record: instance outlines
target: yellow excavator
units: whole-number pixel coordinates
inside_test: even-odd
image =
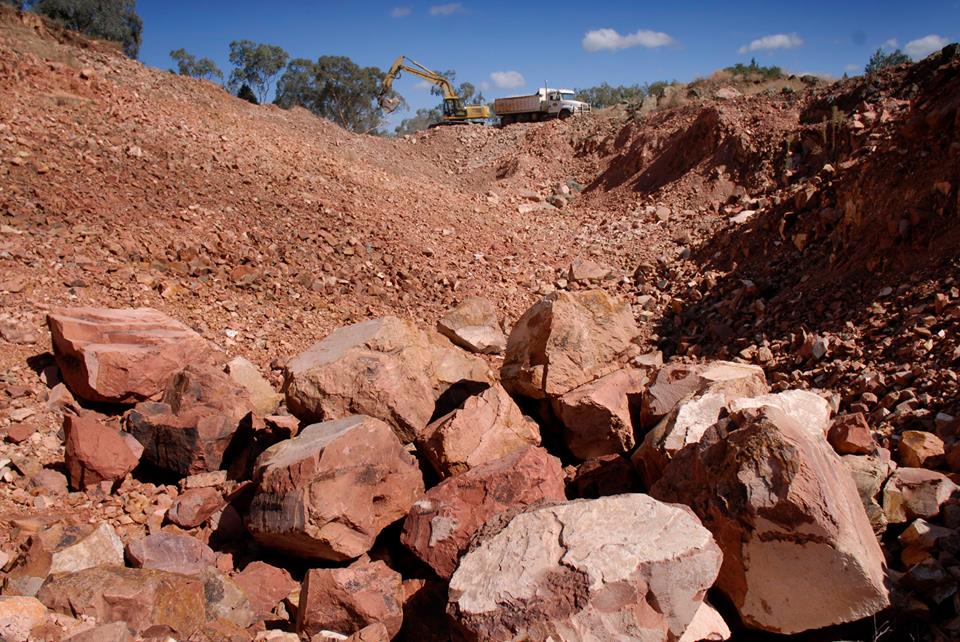
[[[401,103],[400,98],[390,97],[393,81],[400,76],[401,72],[408,72],[439,87],[443,94],[443,115],[441,124],[465,124],[482,121],[490,118],[490,108],[485,105],[466,105],[456,92],[453,86],[445,76],[430,69],[413,60],[401,55],[395,61],[386,75],[380,92],[378,96],[378,102],[382,109],[389,113],[395,110]]]

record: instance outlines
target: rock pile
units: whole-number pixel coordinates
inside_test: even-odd
[[[287,634],[309,639],[628,640],[726,640],[738,626],[787,634],[867,619],[891,604],[885,562],[875,531],[908,523],[898,540],[916,568],[899,582],[929,592],[939,562],[931,553],[957,550],[957,534],[936,522],[957,487],[945,475],[923,468],[901,467],[884,481],[894,464],[862,435],[862,417],[831,417],[829,402],[808,390],[770,393],[762,369],[733,362],[649,364],[631,348],[636,327],[623,304],[603,292],[549,295],[524,315],[511,334],[499,384],[484,364],[439,336],[392,317],[340,329],[286,365],[282,405],[249,363],[218,368],[204,351],[199,362],[176,363],[160,388],[115,419],[88,409],[64,419],[66,469],[77,496],[127,499],[119,520],[92,525],[39,524],[22,551],[9,558],[3,599],[37,599],[7,626],[18,632],[44,627],[69,634],[106,635],[110,625],[126,636],[163,634],[194,639],[278,639]],[[903,440],[902,461],[921,464],[944,459],[920,436]],[[138,476],[149,471],[179,479],[151,500]],[[97,354],[112,354],[111,331],[90,326],[87,332],[100,338]],[[83,317],[108,323],[134,313],[86,310]],[[103,399],[84,380],[73,392],[85,403]],[[722,613],[704,600],[709,589],[725,595]],[[129,520],[139,497],[143,517]]]

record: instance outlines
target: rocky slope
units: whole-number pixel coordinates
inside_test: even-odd
[[[675,107],[642,114],[615,107],[585,119],[508,127],[440,128],[399,140],[352,135],[301,110],[249,105],[213,85],[146,68],[106,47],[0,7],[0,569],[0,636],[12,639],[325,639],[327,629],[358,639],[727,639],[955,639],[960,633],[960,431],[957,255],[960,173],[960,57],[954,45],[919,63],[831,85],[782,84],[742,94],[705,84]]]

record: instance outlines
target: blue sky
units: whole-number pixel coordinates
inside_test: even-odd
[[[578,88],[606,82],[613,84],[643,83],[661,79],[687,81],[719,68],[755,57],[760,64],[775,64],[793,72],[829,74],[859,73],[874,50],[895,45],[918,57],[960,38],[960,0],[893,2],[884,1],[698,2],[675,0],[619,2],[596,0],[532,2],[491,0],[452,2],[316,0],[233,1],[139,0],[137,7],[145,25],[139,59],[151,66],[170,68],[169,51],[182,47],[199,57],[210,56],[229,74],[228,47],[230,40],[246,39],[280,45],[294,57],[315,58],[323,54],[346,55],[363,66],[387,67],[401,53],[437,70],[456,69],[458,81],[468,80],[484,88],[487,98],[525,92],[542,84]],[[416,78],[406,76],[394,85],[414,109],[435,104],[436,100]],[[410,114],[398,113],[393,121]]]

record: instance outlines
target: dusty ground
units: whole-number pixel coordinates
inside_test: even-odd
[[[439,128],[400,140],[353,135],[302,110],[250,105],[211,83],[176,77],[4,10],[0,22],[0,431],[23,420],[40,427],[30,442],[0,448],[21,472],[62,461],[57,410],[48,407],[41,372],[50,359],[44,315],[52,306],[153,306],[185,322],[232,356],[246,355],[279,382],[279,365],[344,323],[392,313],[429,325],[464,296],[480,293],[497,302],[506,328],[541,295],[557,287],[577,287],[565,274],[573,258],[587,258],[616,268],[604,287],[628,299],[643,326],[642,347],[672,356],[733,358],[762,364],[776,386],[829,388],[839,411],[863,410],[888,447],[903,428],[943,426],[957,417],[960,305],[957,247],[960,174],[960,60],[954,52],[876,77],[822,87],[783,83],[731,100],[717,100],[705,89],[678,107],[636,117],[618,107],[586,119],[506,127]],[[0,512],[8,519],[37,513],[31,493],[7,484],[0,487]],[[52,520],[60,510],[120,519],[123,509],[72,494],[67,506],[46,507]],[[584,188],[563,209],[520,212],[573,182]]]

